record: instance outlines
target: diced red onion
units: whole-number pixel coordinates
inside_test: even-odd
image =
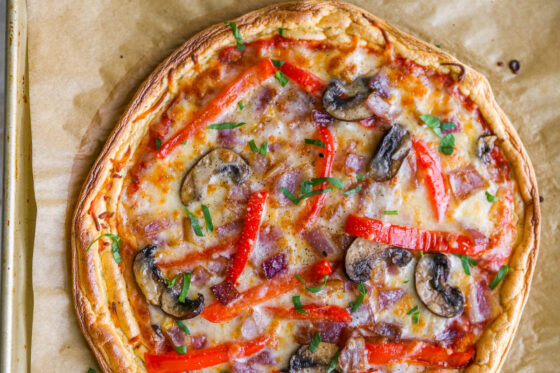
[[[262,267],[264,275],[267,279],[271,279],[279,274],[283,273],[287,269],[288,263],[287,257],[284,253],[280,253],[270,258],[263,262]]]
[[[384,72],[379,72],[371,78],[369,86],[380,96],[384,98],[389,98],[391,95],[389,78]]]
[[[337,245],[333,241],[329,233],[326,232],[322,229],[317,227],[309,230],[305,231],[303,235],[306,240],[318,255],[325,257],[333,256],[341,251]]]
[[[392,289],[388,290],[380,290],[378,296],[378,306],[380,310],[386,309],[391,307],[405,295],[406,291],[403,289]]]

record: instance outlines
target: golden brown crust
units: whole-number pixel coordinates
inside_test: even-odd
[[[86,248],[95,237],[116,228],[114,221],[105,228],[91,215],[115,209],[123,180],[111,176],[126,173],[127,162],[122,170],[115,166],[115,160],[125,160],[135,150],[144,134],[149,120],[171,100],[178,79],[191,77],[197,64],[201,66],[223,46],[235,44],[228,26],[216,25],[194,36],[162,63],[143,84],[115,128],[88,177],[79,197],[72,223],[72,253],[74,304],[83,333],[104,372],[146,371],[141,358],[145,349],[138,341],[139,331],[126,296],[126,285],[109,250],[99,250],[96,244],[86,253]],[[489,126],[503,141],[502,148],[513,169],[521,196],[522,228],[510,262],[511,269],[500,289],[500,297],[503,313],[489,325],[479,340],[474,363],[467,368],[466,372],[497,372],[502,365],[510,345],[528,294],[538,249],[540,226],[539,200],[535,174],[527,154],[514,128],[496,102],[486,78],[465,65],[464,78],[460,84],[461,91],[476,103]],[[291,37],[334,38],[345,35],[356,35],[375,46],[385,45],[384,32],[394,46],[395,52],[422,65],[445,72],[452,70],[457,73],[456,66],[441,64],[449,62],[458,63],[453,57],[430,45],[400,31],[391,25],[358,7],[343,2],[315,2],[308,1],[275,5],[252,12],[235,20],[246,40],[250,41],[273,33],[282,26]],[[153,113],[143,116],[150,108],[154,108]]]

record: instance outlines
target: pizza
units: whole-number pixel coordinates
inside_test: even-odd
[[[342,2],[299,2],[272,6],[207,29],[189,40],[158,67],[139,90],[112,133],[88,177],[79,198],[72,225],[74,302],[81,328],[104,371],[127,372],[431,372],[439,371],[497,372],[510,345],[529,290],[538,247],[540,219],[537,185],[531,163],[512,125],[497,104],[484,77],[437,48],[413,38],[360,8]]]

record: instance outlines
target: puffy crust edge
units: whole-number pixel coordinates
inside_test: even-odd
[[[157,67],[141,87],[117,124],[87,178],[77,202],[71,229],[73,291],[75,310],[83,333],[103,370],[116,372],[145,371],[143,361],[138,357],[125,334],[112,320],[109,309],[107,286],[102,269],[102,258],[95,245],[86,253],[86,248],[94,237],[102,232],[96,231],[96,224],[88,212],[89,206],[116,207],[122,183],[112,183],[112,187],[106,194],[110,198],[94,201],[107,185],[107,181],[115,171],[114,160],[125,159],[138,145],[150,120],[159,110],[143,118],[141,114],[154,107],[163,107],[170,99],[168,92],[174,94],[175,82],[190,75],[219,49],[235,43],[228,26],[215,25],[194,36]],[[529,291],[538,249],[540,230],[540,215],[539,198],[535,174],[529,158],[513,126],[496,102],[487,79],[465,65],[465,75],[459,89],[475,102],[492,130],[503,140],[502,147],[516,177],[523,204],[522,209],[524,217],[517,244],[510,260],[510,271],[500,288],[500,301],[504,312],[487,327],[478,342],[475,360],[465,372],[497,372],[502,365],[513,339]],[[325,2],[305,1],[270,6],[247,14],[235,20],[246,41],[269,35],[280,27],[294,31],[293,37],[309,35],[315,33],[333,35],[344,33],[357,35],[371,44],[381,46],[385,43],[381,29],[386,32],[397,53],[422,65],[449,73],[449,67],[439,65],[443,62],[460,62],[444,52],[403,32],[365,10],[343,2]],[[125,304],[121,319],[134,318]],[[135,330],[135,320],[124,320],[126,329]],[[114,262],[109,271],[118,273],[118,265]]]

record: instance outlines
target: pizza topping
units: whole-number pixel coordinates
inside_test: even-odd
[[[291,308],[283,307],[266,307],[267,311],[277,317],[285,319],[308,320],[331,322],[351,322],[352,318],[346,309],[335,305],[326,305],[326,306],[314,304],[310,304],[303,306],[299,303],[294,302],[295,306]]]
[[[495,145],[495,141],[497,140],[497,136],[493,135],[485,135],[481,136],[477,139],[476,146],[476,156],[480,159],[486,164],[489,164],[492,158],[491,153]]]
[[[417,293],[419,297],[428,309],[435,314],[444,317],[450,318],[458,315],[463,312],[465,304],[465,300],[461,291],[457,288],[451,287],[447,282],[450,266],[449,259],[443,254],[435,253],[437,254],[426,254],[417,262],[415,273],[415,284]]]
[[[220,283],[211,287],[210,289],[216,298],[221,304],[226,305],[238,298],[239,298],[240,294],[235,287],[230,281],[226,279]]]
[[[371,88],[369,86],[370,78],[361,77],[356,79],[349,84],[345,84],[335,78],[329,83],[324,92],[322,98],[323,107],[330,115],[337,119],[347,121],[359,121],[370,117],[374,114],[368,104],[368,98],[371,92]]]
[[[403,126],[399,124],[393,124],[390,129],[383,137],[379,145],[373,158],[369,163],[367,173],[372,178],[377,181],[386,181],[392,179],[401,167],[403,161],[407,156],[411,148],[411,138],[407,129]]]
[[[287,257],[284,253],[280,253],[266,260],[262,264],[262,269],[264,274],[267,279],[273,278],[282,273],[287,269],[288,263]]]
[[[233,184],[239,184],[248,179],[252,172],[250,167],[246,161],[238,154],[230,149],[222,148],[216,148],[205,155],[189,170],[183,182],[181,189],[181,200],[183,204],[187,204],[193,200],[200,200],[206,197],[206,193],[209,185],[212,184],[217,177],[223,177]]]
[[[343,349],[340,351],[339,362],[340,367],[343,372],[355,372],[360,370],[364,368],[365,360],[365,348],[366,346],[364,338],[354,336],[348,339]]]
[[[303,235],[306,240],[310,245],[313,250],[321,257],[329,257],[338,256],[341,251],[338,246],[334,243],[330,234],[323,229],[319,227],[315,227],[305,231]]]
[[[198,294],[197,298],[193,300],[186,298],[186,292],[188,289],[188,276],[184,275],[180,290],[176,285],[169,287],[165,286],[163,278],[160,270],[154,263],[154,255],[156,248],[153,244],[139,251],[135,257],[133,263],[133,270],[136,281],[140,289],[148,302],[156,306],[160,306],[163,311],[171,316],[180,319],[187,319],[192,318],[201,313],[204,307],[204,298],[202,294]]]
[[[477,191],[482,189],[488,185],[486,181],[473,166],[469,164],[453,171],[448,174],[450,187],[453,193],[458,199],[463,200],[467,198]]]
[[[236,42],[236,46],[238,50],[242,51],[245,49],[245,45],[243,43],[242,37],[236,23],[231,21],[227,21],[223,23],[230,26],[235,38]]]
[[[289,372],[293,373],[297,372],[308,371],[306,368],[316,367],[327,368],[330,364],[332,358],[338,351],[338,347],[336,344],[324,342],[319,342],[312,352],[309,345],[303,345],[291,356],[289,363]]]

